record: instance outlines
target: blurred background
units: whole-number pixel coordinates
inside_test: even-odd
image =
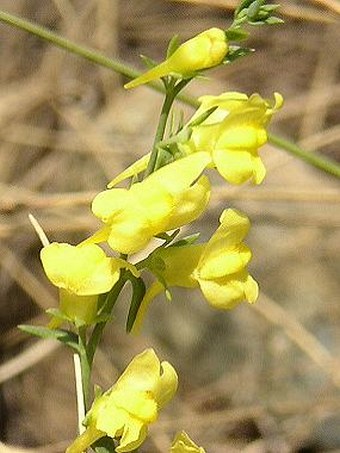
[[[141,336],[131,337],[123,331],[128,306],[121,298],[97,356],[94,374],[95,382],[108,389],[133,355],[152,345],[161,357],[172,362],[180,374],[180,393],[150,430],[150,438],[140,452],[167,452],[175,431],[183,429],[209,453],[323,452],[340,451],[340,371],[339,364],[340,278],[340,192],[337,180],[269,144],[260,151],[269,173],[263,185],[232,187],[215,177],[216,190],[207,213],[189,231],[201,230],[203,240],[211,236],[223,208],[232,206],[247,212],[253,225],[247,244],[254,250],[250,270],[260,283],[262,293],[256,306],[242,305],[230,312],[213,311],[197,292],[176,292],[173,302],[154,301]],[[98,227],[89,207],[90,200],[121,170],[150,149],[163,97],[145,86],[127,93],[121,88],[126,79],[27,34],[0,23],[1,70],[0,77],[0,413],[0,452],[63,452],[76,433],[75,399],[72,354],[57,344],[31,338],[17,330],[18,323],[46,325],[45,309],[57,306],[56,293],[43,274],[39,260],[40,243],[28,220],[29,212],[39,220],[50,240],[78,243]],[[271,131],[340,162],[340,26],[340,2],[336,0],[282,0],[283,26],[252,28],[249,44],[256,52],[228,67],[209,72],[209,79],[194,82],[187,91],[196,96],[238,90],[271,98],[275,90],[281,92],[287,102],[271,123]],[[169,38],[178,33],[183,40],[211,26],[227,28],[238,1],[224,0],[1,0],[1,8],[36,22],[71,39],[142,69],[140,53],[161,61]],[[189,117],[191,108],[178,104]]]

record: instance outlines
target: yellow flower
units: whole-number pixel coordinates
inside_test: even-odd
[[[251,252],[246,245],[242,242],[248,232],[250,225],[248,218],[244,214],[232,209],[228,209],[223,212],[220,218],[221,224],[207,243],[181,246],[172,246],[156,250],[151,256],[148,268],[160,279],[153,283],[146,293],[139,309],[133,331],[138,331],[151,301],[167,287],[175,286],[191,288],[199,287],[210,305],[218,309],[231,309],[244,300],[254,304],[258,296],[258,284],[248,272],[246,267],[251,258]]]
[[[87,428],[85,432],[75,440],[71,446],[67,448],[66,453],[81,453],[98,439],[106,435],[112,438],[120,438],[119,445],[116,449],[117,453],[129,452],[138,448],[146,438],[148,430],[148,425],[157,419],[159,410],[163,408],[172,398],[177,390],[178,378],[175,369],[166,361],[160,362],[153,349],[147,349],[133,359],[114,386],[95,400],[85,419],[84,423]]]
[[[246,267],[251,258],[251,252],[247,246],[242,242],[248,232],[250,225],[249,219],[244,214],[232,209],[228,209],[223,212],[220,218],[220,226],[208,242],[201,256],[198,264],[192,276],[197,280],[204,295],[207,300],[213,307],[223,309],[231,309],[244,300],[253,303],[257,300],[258,294],[258,285],[248,272]]]
[[[42,249],[40,255],[45,272],[50,281],[59,288],[60,298],[60,310],[73,321],[77,320],[86,324],[91,324],[96,316],[97,308],[98,295],[109,291],[118,280],[121,268],[129,265],[122,260],[107,257],[102,249],[98,246],[94,244],[73,246],[65,243],[52,243]]]
[[[202,447],[198,447],[183,430],[182,432],[178,433],[175,438],[172,444],[170,451],[170,453],[205,453],[205,451]]]
[[[283,100],[281,94],[274,93],[274,104],[263,99],[257,94],[253,94],[249,98],[244,94],[236,92],[230,92],[215,96],[204,96],[199,99],[201,105],[191,120],[192,122],[205,112],[213,107],[218,107],[202,124],[193,127],[193,131],[191,137],[187,143],[179,146],[187,153],[206,151],[210,152],[214,164],[221,175],[229,182],[233,184],[240,184],[250,179],[256,184],[260,184],[264,179],[266,172],[265,168],[258,154],[258,149],[267,142],[266,128],[273,114],[282,106]]]
[[[198,71],[216,66],[222,62],[228,51],[228,44],[225,32],[217,28],[211,28],[197,35],[184,43],[166,60],[125,85],[125,89],[133,88],[168,75],[173,75],[185,78],[192,76]]]
[[[210,194],[210,186],[208,178],[200,175],[210,161],[209,153],[198,153],[167,165],[153,173],[141,183],[136,183],[129,189],[114,188],[100,193],[94,199],[92,205],[92,212],[107,225],[92,237],[85,241],[85,243],[107,241],[112,249],[125,254],[135,253],[143,248],[153,236],[165,231],[171,230],[188,223],[199,217],[204,210],[209,200]]]

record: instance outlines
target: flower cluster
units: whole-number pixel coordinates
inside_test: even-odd
[[[161,136],[152,151],[126,169],[92,200],[92,212],[101,224],[97,232],[77,245],[54,243],[45,246],[41,252],[41,259],[47,277],[59,290],[59,310],[53,310],[50,328],[55,329],[65,322],[71,324],[73,331],[69,337],[62,331],[63,339],[71,344],[76,330],[81,340],[75,348],[85,347],[84,356],[90,368],[101,329],[96,329],[96,324],[108,322],[115,301],[126,282],[131,282],[132,294],[126,330],[139,330],[151,300],[164,291],[169,297],[171,287],[198,288],[210,306],[223,310],[232,309],[243,301],[254,303],[258,296],[258,285],[247,269],[253,253],[243,242],[250,228],[250,222],[246,215],[234,209],[225,209],[220,216],[219,226],[206,243],[196,242],[197,237],[177,238],[180,228],[198,219],[208,207],[211,191],[208,171],[215,169],[230,184],[241,184],[247,181],[259,184],[263,181],[266,171],[258,152],[268,139],[266,129],[273,115],[282,106],[282,97],[275,92],[273,103],[263,99],[256,93],[250,96],[237,92],[229,92],[216,96],[204,96],[199,99],[199,107],[189,121],[168,134],[168,139],[163,140],[165,128],[156,136]],[[168,362],[160,362],[154,351],[149,349],[135,357],[113,387],[96,397],[84,421],[86,429],[67,449],[67,453],[80,453],[104,437],[111,438],[116,452],[121,453],[133,451],[141,445],[147,436],[148,426],[156,420],[160,409],[166,405],[176,392],[178,381],[176,371]],[[166,101],[173,102],[180,87],[199,72],[222,64],[228,56],[229,46],[226,32],[215,27],[196,36],[169,52],[166,60],[126,85],[129,89],[162,77],[167,93]],[[169,453],[205,453],[182,431],[176,436]],[[153,281],[148,287],[143,276],[151,273]],[[151,251],[148,246],[155,237],[160,241]],[[128,186],[116,188],[118,184],[130,178]],[[143,260],[130,256],[143,251]],[[93,334],[87,336],[89,326]]]
[[[114,450],[118,453],[128,452],[137,449],[146,438],[149,424],[156,421],[159,410],[171,400],[177,390],[178,378],[175,369],[166,361],[160,362],[153,349],[148,349],[134,358],[120,377],[113,387],[95,399],[84,421],[87,430],[69,446],[65,453],[81,453],[93,443],[104,436],[119,439],[119,446]]]

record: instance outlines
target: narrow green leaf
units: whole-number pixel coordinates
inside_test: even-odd
[[[131,275],[130,281],[132,285],[132,297],[129,311],[126,326],[126,332],[130,332],[133,326],[136,319],[137,314],[144,296],[146,292],[146,287],[144,282],[141,278],[137,278]]]
[[[145,65],[148,69],[151,69],[157,65],[158,63],[154,60],[144,55],[140,55],[140,57]]]
[[[200,233],[195,233],[180,240],[172,244],[170,247],[179,247],[193,244],[196,242],[200,235]]]
[[[272,17],[268,17],[265,21],[266,24],[271,25],[283,24],[284,22],[284,20],[280,18],[275,16],[270,16]]]
[[[228,41],[241,41],[245,40],[249,38],[250,33],[245,30],[241,28],[235,27],[233,27],[225,31]]]
[[[22,331],[27,333],[41,338],[50,339],[54,339],[59,341],[79,352],[78,340],[77,335],[72,332],[66,330],[58,329],[50,329],[46,327],[39,326],[23,325],[19,325],[18,328]]]
[[[169,42],[167,50],[166,58],[168,58],[177,50],[180,45],[180,40],[178,35],[174,35]]]

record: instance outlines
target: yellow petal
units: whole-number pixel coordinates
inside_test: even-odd
[[[252,155],[253,165],[253,173],[254,171],[253,179],[254,183],[258,185],[259,184],[264,180],[266,173],[266,169],[261,159],[258,155],[254,154]]]
[[[250,275],[248,274],[244,283],[244,288],[245,296],[246,300],[250,303],[255,303],[258,298],[259,292],[259,288],[258,284],[254,278]]]
[[[107,186],[110,189],[121,182],[129,178],[137,176],[140,173],[146,169],[150,158],[150,152],[139,159],[127,168],[111,181]]]
[[[174,202],[176,207],[168,219],[164,230],[172,230],[184,225],[186,225],[197,219],[205,210],[209,202],[211,190],[209,179],[205,176],[202,176],[198,181],[186,190],[176,197]]]
[[[217,149],[213,151],[213,160],[219,173],[220,173],[222,177],[232,184],[241,184],[252,178],[254,174],[254,165],[251,153],[246,151],[229,150],[227,149],[219,150]]]
[[[163,361],[161,365],[162,372],[157,386],[154,392],[155,399],[160,409],[164,407],[174,396],[177,390],[178,386],[178,376],[175,370],[169,362]]]
[[[135,391],[148,391],[153,392],[158,382],[160,374],[160,362],[154,350],[150,348],[135,356],[118,380],[116,384],[118,388],[132,389]]]
[[[92,211],[94,215],[100,219],[105,223],[111,222],[113,217],[128,207],[131,201],[131,195],[127,189],[111,189],[99,193],[94,199],[92,203]]]
[[[195,244],[193,245],[181,246],[177,247],[175,246],[164,249],[160,249],[156,256],[162,259],[164,264],[164,269],[159,271],[166,283],[170,286],[188,287],[189,288],[197,286],[197,282],[193,277],[193,273],[196,268],[204,250],[205,246],[204,244]]]
[[[129,388],[122,388],[122,386],[117,387],[110,395],[110,405],[124,410],[129,413],[132,418],[136,418],[146,423],[150,423],[155,421],[157,417],[157,411],[158,409],[156,401],[153,394],[149,391],[145,391],[135,390],[133,387]],[[110,410],[108,407],[107,410],[108,418],[110,415]]]
[[[121,453],[130,452],[136,450],[143,443],[146,438],[148,431],[147,425],[142,424],[137,420],[135,420],[134,423],[130,423],[129,425],[126,425],[121,439],[120,444],[116,449],[116,453]]]
[[[267,140],[267,135],[265,129],[256,125],[248,124],[245,125],[241,124],[234,127],[226,127],[226,131],[223,131],[216,143],[216,149],[228,149],[245,151],[248,150],[256,149],[265,144]],[[222,123],[221,130],[224,126]]]
[[[250,297],[249,302],[254,303],[257,297],[254,284],[250,285],[249,274],[245,271],[241,271],[241,272],[225,277],[213,280],[209,280],[199,279],[199,283],[202,291],[209,304],[214,307],[220,309],[231,309],[243,301]]]
[[[251,258],[251,252],[249,248],[243,244],[240,244],[233,249],[227,249],[223,248],[219,249],[217,247],[211,250],[206,259],[202,259],[202,263],[200,263],[199,269],[197,274],[198,278],[207,279],[213,279],[232,274],[241,270],[247,265]]]
[[[176,435],[171,447],[170,453],[205,453],[205,450],[201,447],[197,446],[184,431],[182,431]]]
[[[203,152],[199,152],[175,161],[161,168],[153,173],[140,184],[143,185],[143,189],[148,188],[147,190],[152,187],[152,191],[156,187],[166,190],[168,194],[175,195],[189,188],[192,183],[198,178],[206,167],[211,161],[210,153]]]
[[[74,322],[81,322],[87,325],[92,324],[95,320],[97,313],[98,295],[84,296],[79,296],[73,293],[71,293],[63,289],[59,289],[60,299],[60,311],[67,316]]]
[[[119,265],[114,259],[107,257],[102,249],[94,244],[74,246],[64,243],[53,243],[41,249],[41,257],[42,263],[47,276],[54,285],[80,296],[86,296],[104,293],[110,290],[119,278]]]
[[[208,242],[201,260],[205,260],[207,256],[217,256],[223,250],[233,249],[244,239],[248,232],[250,227],[250,223],[248,217],[244,214],[234,209],[228,209],[223,211],[220,217],[220,225]]]
[[[225,32],[217,28],[212,28],[197,35],[184,43],[166,60],[125,85],[125,89],[133,88],[170,74],[176,74],[183,77],[192,75],[194,72],[216,66],[222,62],[228,51],[228,44]]]

